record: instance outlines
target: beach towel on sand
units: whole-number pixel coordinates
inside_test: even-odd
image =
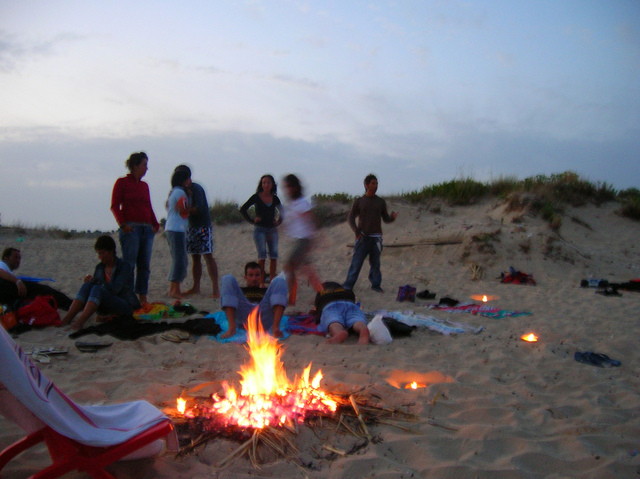
[[[488,306],[483,304],[469,303],[465,303],[454,306],[433,305],[429,306],[430,309],[434,309],[451,313],[469,313],[485,317],[489,317],[495,319],[501,319],[507,317],[514,317],[531,315],[533,313],[522,311],[518,311],[502,310],[498,308]]]
[[[141,337],[159,333],[175,329],[188,332],[195,335],[214,335],[220,332],[220,326],[207,317],[201,318],[195,318],[182,322],[155,322],[149,323],[137,321],[133,316],[119,316],[108,322],[85,328],[69,335],[69,338],[74,339],[89,334],[95,334],[100,336],[109,335],[121,340],[135,340]]]
[[[21,348],[11,339],[7,332],[0,327],[0,388],[4,385],[11,393],[17,399],[43,422],[60,434],[86,445],[104,447],[122,443],[136,436],[142,431],[167,419],[158,409],[145,401],[137,401],[124,404],[117,404],[105,406],[79,406],[58,389],[31,361]],[[177,438],[171,434],[167,439],[176,441],[169,447],[177,451]]]

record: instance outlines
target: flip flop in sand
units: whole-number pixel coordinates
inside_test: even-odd
[[[429,290],[425,290],[416,294],[416,297],[420,299],[428,300],[431,299],[435,299],[436,295],[435,293],[431,293]]]
[[[111,346],[114,343],[108,342],[87,342],[75,341],[75,345],[78,350],[82,352],[96,352],[100,349],[103,349]]]
[[[576,352],[574,355],[574,359],[579,362],[603,368],[608,367],[617,367],[621,365],[620,361],[611,359],[605,354],[590,352]]]
[[[623,296],[618,292],[617,288],[611,287],[607,287],[607,288],[600,290],[596,291],[596,294],[598,294],[606,296]]]
[[[183,331],[171,331],[173,332],[168,332],[161,335],[161,339],[172,342],[179,343],[184,342],[189,340],[190,336],[189,332]]]

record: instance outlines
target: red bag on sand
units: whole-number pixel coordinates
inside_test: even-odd
[[[57,303],[54,297],[50,295],[44,296],[36,296],[32,302],[21,307],[17,311],[17,317],[20,322],[34,327],[57,326],[61,326],[61,319],[57,309]]]

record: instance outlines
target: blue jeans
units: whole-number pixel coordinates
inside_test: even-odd
[[[247,319],[250,313],[258,306],[260,318],[262,324],[265,331],[270,331],[273,324],[273,307],[279,305],[285,307],[287,306],[288,290],[285,279],[279,276],[273,279],[268,288],[262,301],[257,305],[247,300],[236,279],[231,275],[225,275],[221,278],[220,287],[222,308],[229,307],[236,309],[235,319],[237,327],[246,327]]]
[[[318,331],[324,332],[328,332],[330,324],[338,322],[340,324],[347,330],[351,329],[358,321],[367,324],[366,316],[363,311],[354,303],[346,301],[335,301],[330,303],[323,309],[318,327]]]
[[[136,294],[145,295],[148,293],[148,285],[150,274],[150,264],[155,234],[151,225],[131,223],[129,225],[133,228],[133,232],[125,233],[120,228],[119,237],[123,260],[130,264],[135,271],[135,285],[130,283],[130,287]]]
[[[171,282],[181,283],[187,277],[188,263],[188,257],[186,243],[186,232],[165,231],[165,235],[167,240],[172,258],[172,265],[168,279]]]
[[[75,298],[85,304],[89,301],[96,303],[98,306],[98,312],[105,314],[132,315],[135,309],[124,300],[108,291],[101,285],[89,282],[85,282],[81,287]]]
[[[255,226],[253,236],[257,251],[259,260],[265,260],[267,257],[267,250],[268,248],[269,258],[274,259],[278,259],[278,232],[276,227],[270,228],[258,226]]]
[[[381,285],[382,277],[380,269],[380,258],[383,247],[381,237],[363,236],[355,242],[352,260],[346,279],[343,285],[344,289],[353,289],[359,275],[360,271],[367,256],[369,256],[370,271],[368,276],[373,288],[379,288]]]

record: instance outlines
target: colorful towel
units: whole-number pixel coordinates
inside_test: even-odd
[[[144,305],[139,309],[134,312],[134,317],[139,320],[150,321],[157,321],[169,318],[179,318],[185,316],[184,312],[175,311],[172,306],[162,303],[155,302]]]
[[[507,317],[514,317],[531,315],[533,313],[522,311],[511,311],[474,303],[465,303],[454,306],[449,306],[433,305],[427,306],[431,309],[453,313],[469,313],[485,317],[489,317],[495,319],[501,319]]]

